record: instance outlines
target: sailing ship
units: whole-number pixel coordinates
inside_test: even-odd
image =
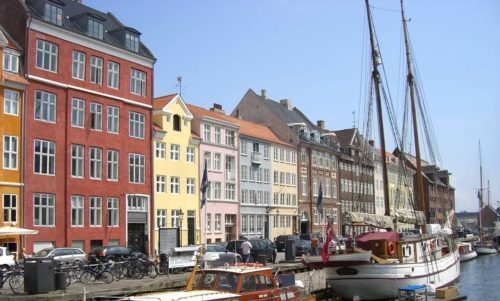
[[[480,170],[480,187],[478,192],[479,204],[479,220],[480,240],[475,243],[474,247],[478,255],[486,255],[495,254],[498,252],[498,248],[492,242],[485,239],[482,217],[483,207],[484,206],[483,199],[483,178],[482,165],[481,148],[481,144],[479,141],[479,148]]]
[[[398,298],[398,289],[406,286],[427,284],[438,288],[454,282],[460,275],[460,265],[458,249],[451,235],[451,229],[441,229],[439,225],[424,225],[417,223],[422,227],[421,234],[412,234],[402,235],[390,230],[386,232],[371,232],[359,235],[355,239],[358,248],[349,248],[345,254],[332,254],[326,257],[322,266],[319,260],[319,256],[303,256],[304,265],[314,268],[323,267],[326,281],[339,296],[346,299],[369,300]],[[378,222],[389,225],[381,228],[394,228],[391,224],[387,178],[386,155],[382,113],[381,86],[381,77],[378,70],[380,62],[380,53],[374,37],[372,19],[369,2],[365,0],[367,9],[373,67],[372,77],[376,99],[381,150],[384,191],[384,197],[386,209],[386,217]],[[413,135],[415,140],[416,168],[418,195],[418,202],[420,209],[424,209],[422,170],[418,137],[413,70],[411,60],[407,26],[402,2],[401,9],[405,39],[408,75],[407,76],[410,92],[411,108],[413,123]],[[452,217],[448,216],[447,224],[451,226]],[[415,221],[421,220],[415,217]],[[413,216],[418,217],[418,213]]]

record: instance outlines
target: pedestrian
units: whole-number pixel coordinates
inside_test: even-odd
[[[249,262],[252,246],[252,244],[247,240],[249,239],[245,239],[245,241],[241,244],[242,254],[242,258],[244,263],[248,263]]]
[[[318,251],[319,244],[319,240],[315,235],[311,240],[311,252],[313,256],[318,256],[319,254],[319,249]]]

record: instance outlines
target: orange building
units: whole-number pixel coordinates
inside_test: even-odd
[[[23,129],[22,125],[23,115],[23,105],[24,93],[28,83],[22,75],[22,69],[20,63],[20,58],[22,50],[13,40],[9,35],[4,28],[0,27],[0,50],[1,56],[0,63],[1,67],[0,82],[0,149],[1,153],[0,160],[0,194],[1,198],[0,207],[2,213],[0,221],[0,226],[7,226],[11,225],[19,227],[22,226],[22,194],[23,190],[22,169],[22,143]],[[0,237],[0,246],[7,246],[9,250],[19,255],[20,245],[20,236],[11,236],[9,237]]]

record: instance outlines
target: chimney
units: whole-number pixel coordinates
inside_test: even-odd
[[[325,121],[323,120],[318,120],[317,122],[317,126],[321,129],[325,129]]]
[[[369,145],[373,147],[374,147],[374,140],[369,140]]]
[[[280,103],[288,110],[292,110],[292,106],[291,101],[290,99],[284,99],[280,100]]]
[[[261,97],[264,97],[262,98],[267,99],[267,93],[266,89],[262,89],[261,92]]]
[[[77,3],[82,4],[82,0],[72,0]]]
[[[225,110],[224,112],[222,105],[215,103],[214,103],[212,108],[210,110],[217,113],[225,114]]]

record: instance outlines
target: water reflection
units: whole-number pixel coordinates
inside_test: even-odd
[[[478,301],[490,301],[500,300],[500,290],[499,286],[500,282],[500,257],[499,253],[494,255],[487,255],[479,256],[473,260],[461,263],[460,283],[458,284],[460,293],[468,296],[467,300]]]

